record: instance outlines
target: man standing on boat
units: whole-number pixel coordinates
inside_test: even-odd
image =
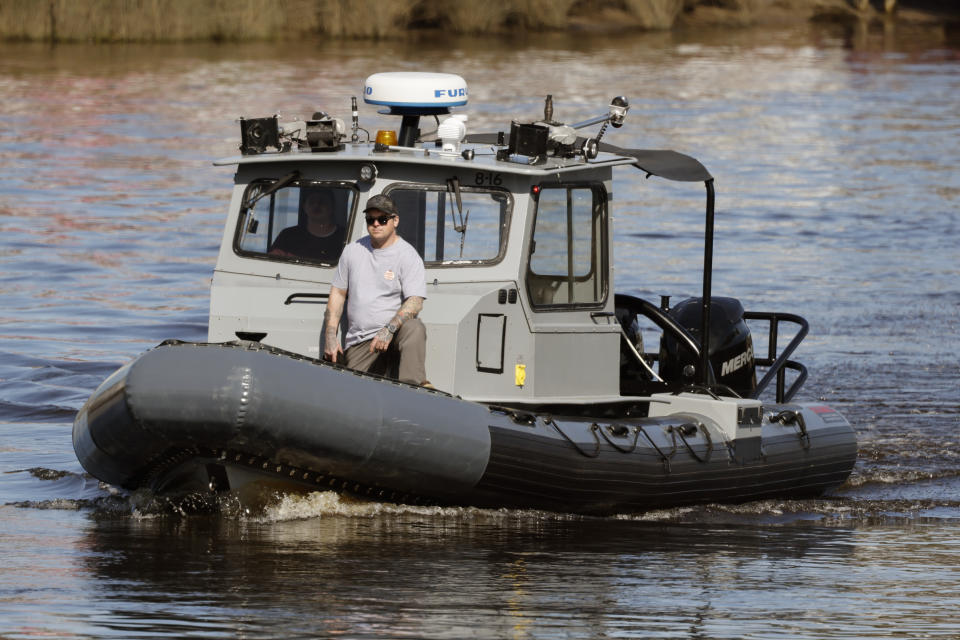
[[[324,359],[342,362],[349,368],[384,375],[389,373],[391,364],[399,358],[398,380],[414,384],[426,384],[425,365],[426,329],[418,317],[426,295],[424,264],[415,248],[398,235],[399,211],[392,199],[384,195],[375,195],[368,200],[365,212],[368,235],[347,246],[342,253],[331,287],[325,315]],[[347,308],[347,331],[343,350],[340,345],[339,328],[345,300]]]

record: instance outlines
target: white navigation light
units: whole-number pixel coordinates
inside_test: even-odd
[[[468,94],[467,84],[463,78],[455,74],[419,72],[387,72],[370,75],[364,83],[363,95],[365,103],[390,107],[392,114],[430,115],[448,112],[449,108],[466,105]]]

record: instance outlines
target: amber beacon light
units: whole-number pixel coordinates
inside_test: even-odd
[[[397,133],[393,130],[378,130],[375,140],[377,144],[390,145],[397,145]]]

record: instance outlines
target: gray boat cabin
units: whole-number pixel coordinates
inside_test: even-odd
[[[650,399],[648,395],[666,390],[667,364],[644,352],[629,324],[640,314],[655,322],[683,355],[671,376],[682,383],[716,384],[720,371],[746,370],[753,382],[744,398],[756,391],[752,345],[748,335],[720,359],[708,360],[722,345],[709,346],[711,319],[737,309],[719,308],[709,293],[713,214],[713,179],[698,161],[675,152],[619,149],[601,140],[609,126],[622,126],[629,104],[620,96],[597,118],[568,125],[554,121],[549,96],[542,120],[524,124],[513,121],[500,132],[469,134],[467,118],[449,112],[466,103],[466,82],[450,74],[385,73],[372,75],[364,84],[364,100],[396,117],[400,129],[369,132],[362,128],[354,98],[352,124],[318,111],[310,120],[281,125],[276,117],[241,120],[242,155],[215,163],[236,168],[232,197],[212,284],[209,325],[209,342],[254,341],[314,359],[322,358],[324,308],[342,247],[366,235],[363,210],[370,196],[388,194],[400,208],[399,234],[420,251],[426,267],[427,298],[420,316],[427,328],[427,376],[437,389],[473,401],[512,407],[590,406]],[[641,178],[653,176],[706,184],[707,216],[703,296],[688,313],[688,319],[644,301],[615,294],[611,201],[613,170],[618,167]],[[334,202],[336,235],[292,244],[277,240],[309,225],[304,204],[317,191]],[[796,363],[773,362],[782,396],[782,370]],[[427,118],[438,123],[436,132],[422,133],[419,126]]]

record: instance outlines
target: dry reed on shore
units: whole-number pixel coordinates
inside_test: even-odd
[[[835,13],[844,18],[871,17],[870,0],[723,0],[183,0],[0,0],[0,39],[63,42],[156,42],[270,40],[294,40],[322,36],[345,38],[379,38],[402,37],[426,28],[460,34],[489,34],[502,32],[568,29],[669,29],[700,11],[726,15],[719,21],[728,24],[750,24],[765,10],[774,5],[803,19]],[[893,0],[885,0],[884,6],[893,7]]]
[[[683,0],[515,0],[497,0],[485,2],[474,0],[0,0],[0,39],[66,42],[163,42],[239,40],[287,40],[321,35],[352,38],[376,38],[397,37],[419,28],[434,28],[460,34],[483,34],[516,29],[562,29],[569,25],[572,10],[589,11],[597,8],[614,7],[634,16],[639,25],[654,29],[670,28],[679,11]]]
[[[298,38],[318,31],[316,0],[0,0],[0,37],[19,40],[112,42],[117,41],[181,41],[204,40],[277,39]]]

